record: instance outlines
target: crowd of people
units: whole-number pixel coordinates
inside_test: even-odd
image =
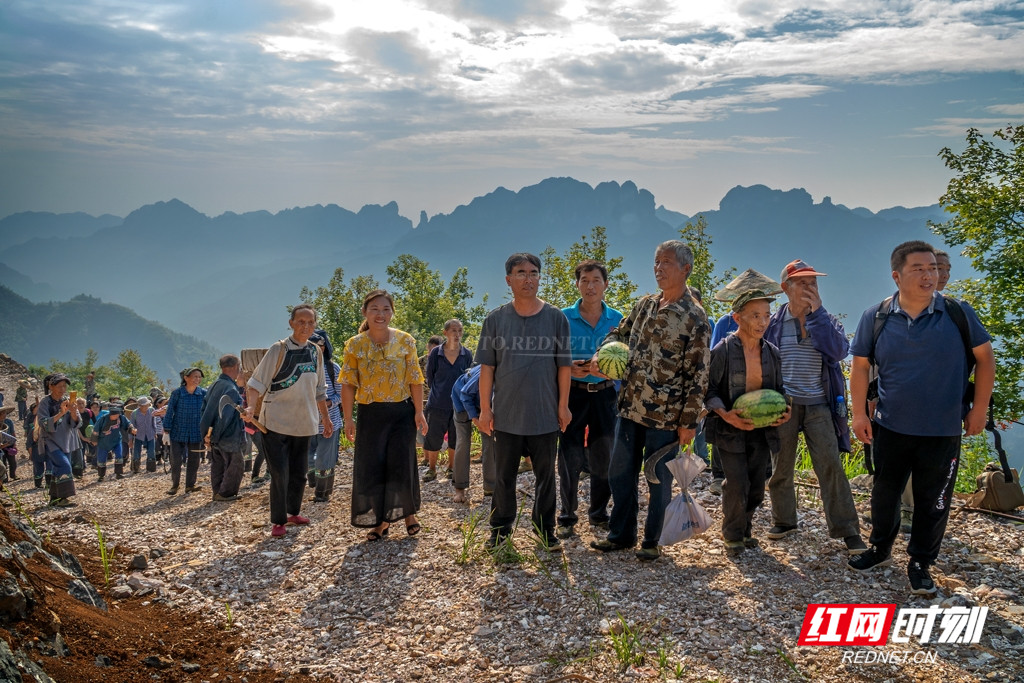
[[[213,502],[236,501],[246,471],[257,484],[263,459],[269,473],[271,535],[285,536],[288,526],[310,524],[300,511],[305,487],[314,488],[314,502],[328,502],[332,493],[342,431],[353,446],[351,521],[372,542],[383,540],[400,520],[411,537],[420,532],[421,483],[434,482],[443,449],[455,503],[469,503],[471,444],[474,426],[480,433],[483,494],[491,499],[489,548],[498,548],[512,535],[518,513],[516,479],[527,457],[534,475],[531,520],[540,547],[555,553],[580,524],[579,481],[585,472],[590,480],[586,520],[600,538],[589,544],[600,553],[633,549],[639,561],[656,560],[674,478],[666,464],[682,449],[711,444],[712,489],[722,493],[722,541],[731,556],[760,545],[752,519],[769,491],[772,525],[764,535],[776,543],[800,531],[794,477],[798,439],[802,433],[820,488],[829,537],[842,541],[851,569],[865,571],[888,565],[909,499],[908,579],[915,594],[936,591],[928,570],[939,554],[958,466],[961,436],[981,433],[996,367],[990,339],[970,305],[939,293],[949,278],[949,256],[920,241],[900,243],[890,256],[895,295],[864,310],[851,344],[840,320],[825,309],[817,286],[822,273],[798,258],[783,266],[778,282],[750,268],[713,296],[732,311],[710,322],[697,291],[688,284],[694,257],[686,243],[671,239],[654,249],[654,272],[659,291],[639,298],[628,312],[615,311],[604,299],[609,271],[600,261],[584,260],[574,269],[579,300],[561,310],[538,297],[542,263],[533,253],[513,253],[504,264],[511,300],[487,314],[473,352],[462,344],[463,324],[450,319],[422,359],[412,336],[391,326],[396,302],[386,290],[369,291],[362,303],[363,322],[335,363],[333,346],[308,303],[291,309],[289,336],[270,347],[252,372],[243,372],[235,355],[220,358],[221,376],[207,389],[200,368],[182,370],[181,383],[167,398],[159,391],[124,402],[115,396],[100,404],[88,380],[80,398],[60,372],[43,379],[44,398],[28,405],[27,383],[15,396],[37,487],[48,486],[51,505],[69,506],[88,465],[102,482],[112,458],[116,478],[124,477],[125,452],[136,474],[145,450],[147,473],[170,461],[171,495],[178,494],[184,465],[186,494],[196,491],[199,460],[209,456]],[[872,448],[875,472],[871,503],[870,547],[864,541],[841,454],[850,450],[852,434]],[[766,388],[786,396],[786,408],[771,425],[758,425],[734,405],[741,396]],[[610,341],[629,345],[625,373],[613,379],[601,373],[596,352]],[[640,529],[640,474],[646,474],[649,503]],[[849,394],[841,364],[853,351]],[[16,477],[16,458],[6,455],[7,475]],[[425,461],[417,463],[417,440],[421,436]]]

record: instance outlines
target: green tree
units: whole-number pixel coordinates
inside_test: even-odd
[[[699,289],[703,299],[702,303],[712,325],[716,322],[718,318],[729,310],[728,304],[714,300],[714,294],[735,277],[735,268],[731,267],[721,274],[715,274],[716,261],[711,254],[712,237],[707,231],[707,225],[703,214],[698,214],[695,221],[689,221],[679,229],[680,238],[690,246],[694,257],[694,265],[688,280],[690,285]]]
[[[482,304],[472,305],[473,290],[468,281],[468,269],[460,266],[446,285],[439,271],[430,269],[428,263],[410,254],[402,254],[386,269],[387,279],[395,299],[396,313],[393,325],[411,334],[416,338],[420,353],[425,352],[427,339],[432,335],[442,333],[444,322],[455,317],[461,321],[472,338],[486,313],[486,294]]]
[[[363,298],[369,292],[380,287],[378,281],[370,275],[361,275],[353,278],[346,284],[343,268],[337,268],[327,285],[318,287],[314,291],[304,286],[300,293],[300,300],[311,304],[316,308],[318,316],[318,325],[327,332],[339,358],[345,342],[357,333],[359,326],[363,319],[361,309]]]
[[[65,374],[70,379],[70,388],[77,391],[84,389],[86,375],[93,371],[98,390],[109,378],[110,370],[107,366],[97,365],[99,356],[95,350],[90,348],[86,352],[85,361],[75,361],[69,362],[51,358],[48,366],[40,365],[29,365],[29,373],[41,379],[48,374],[58,372]]]
[[[1021,275],[1024,271],[1024,126],[1011,126],[994,132],[989,139],[973,128],[967,131],[965,150],[960,155],[945,147],[939,154],[946,166],[955,173],[940,200],[945,211],[953,216],[944,223],[929,226],[951,246],[963,245],[963,253],[983,277],[958,280],[952,289],[970,303],[993,338],[998,363],[994,396],[997,414],[1000,419],[1019,419],[1024,411],[1024,279]]]
[[[124,399],[148,393],[150,388],[158,383],[156,372],[144,364],[140,355],[135,349],[126,349],[121,351],[108,367],[110,373],[102,387],[98,382],[97,389],[102,396],[116,395]]]
[[[543,277],[541,281],[539,295],[543,300],[559,308],[564,308],[573,304],[580,297],[575,282],[575,268],[582,260],[593,259],[604,263],[608,271],[608,287],[605,293],[605,300],[608,305],[627,315],[632,308],[637,287],[622,269],[622,257],[609,258],[606,228],[602,226],[595,226],[589,236],[583,235],[561,255],[549,244],[541,253]]]

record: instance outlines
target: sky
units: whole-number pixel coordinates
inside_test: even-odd
[[[334,203],[350,209],[397,200],[401,213],[417,222],[420,211],[444,213],[500,186],[515,190],[553,176],[570,176],[589,183],[631,180],[669,208],[688,214],[715,208],[730,187],[761,183],[777,189],[805,188],[816,199],[873,209],[936,204],[952,174],[937,155],[944,146],[961,150],[969,126],[988,132],[1024,121],[1024,1],[713,0],[618,2],[610,0],[146,0],[5,0],[0,6],[0,217],[24,210],[122,215],[148,203],[177,198],[208,215]]]

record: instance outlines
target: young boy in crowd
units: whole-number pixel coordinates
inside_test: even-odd
[[[733,317],[739,327],[712,350],[708,392],[705,403],[710,415],[705,427],[708,441],[714,443],[724,469],[722,534],[727,552],[736,555],[759,544],[752,532],[752,518],[764,499],[766,470],[772,451],[780,448],[776,427],[789,419],[790,408],[769,427],[755,428],[752,420],[739,415],[733,407],[735,400],[745,393],[762,389],[770,389],[784,393],[779,349],[762,339],[771,317],[770,303],[780,290],[779,284],[752,269],[743,273],[715,296],[720,300],[732,300]]]

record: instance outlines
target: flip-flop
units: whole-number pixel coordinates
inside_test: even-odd
[[[418,523],[414,523],[410,525],[407,525],[406,529],[409,536],[414,536],[418,534],[421,529],[421,525]]]

